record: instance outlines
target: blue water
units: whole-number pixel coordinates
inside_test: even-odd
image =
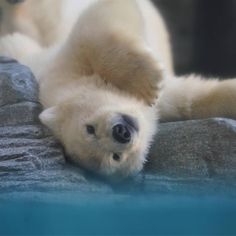
[[[117,198],[115,199],[98,196],[90,197],[86,201],[86,197],[82,199],[78,196],[69,201],[65,199],[57,202],[49,201],[35,201],[23,200],[11,201],[5,200],[0,202],[0,235],[236,235],[236,200],[222,197],[217,198],[211,197],[207,198],[195,197],[159,196],[141,196],[143,197],[136,196],[125,198]]]

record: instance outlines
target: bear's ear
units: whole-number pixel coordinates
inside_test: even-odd
[[[59,123],[59,108],[58,110],[57,106],[55,106],[44,110],[39,116],[40,121],[49,128],[53,130],[54,131],[56,131],[58,129]]]

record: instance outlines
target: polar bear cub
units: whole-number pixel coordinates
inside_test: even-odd
[[[30,66],[34,72],[39,83],[40,91],[40,100],[44,107],[44,111],[40,115],[41,121],[52,130],[64,146],[70,160],[92,171],[112,179],[120,180],[136,173],[142,169],[154,135],[157,129],[157,119],[172,120],[203,118],[217,116],[236,117],[236,80],[221,81],[215,80],[204,81],[201,77],[193,76],[178,78],[174,75],[167,30],[159,13],[148,0],[62,0],[57,2],[63,13],[63,25],[57,24],[53,29],[54,40],[48,42],[48,47],[43,47],[45,38],[50,39],[50,27],[42,23],[33,24],[33,30],[21,31],[25,21],[13,25],[14,34],[4,36],[0,40],[0,54],[11,56]],[[34,0],[27,0],[18,6],[35,12]],[[48,6],[55,0],[41,0],[41,4],[50,8],[44,13],[50,18],[52,9]],[[35,22],[32,12],[27,10],[29,22]],[[38,32],[37,37],[31,35],[34,31]],[[10,11],[14,20],[15,13]],[[56,12],[52,13],[53,22]],[[68,30],[63,28],[68,23]],[[40,27],[46,29],[41,33]],[[73,14],[69,14],[73,8]]]
[[[117,180],[134,174],[141,170],[146,159],[147,152],[156,130],[157,118],[157,112],[153,105],[156,101],[158,82],[163,78],[163,71],[156,59],[151,53],[145,42],[141,21],[142,17],[139,11],[139,7],[136,1],[122,1],[106,0],[95,2],[80,15],[68,40],[54,52],[56,56],[46,69],[39,75],[40,81],[41,101],[47,109],[40,115],[41,121],[53,130],[56,135],[63,143],[70,158],[75,162],[89,169],[105,176],[111,176]]]
[[[63,144],[70,159],[74,162],[101,175],[121,179],[134,174],[141,170],[145,161],[148,150],[156,130],[158,115],[154,106],[158,92],[158,83],[163,77],[163,67],[158,63],[160,59],[151,52],[143,25],[145,17],[141,11],[140,4],[147,8],[152,9],[152,5],[147,1],[123,0],[102,0],[100,1],[90,1],[91,5],[87,4],[84,11],[78,11],[78,18],[68,38],[64,36],[64,40],[58,40],[48,48],[41,47],[41,37],[29,37],[31,32],[23,34],[20,30],[15,30],[16,34],[4,36],[0,43],[0,51],[5,55],[11,56],[30,66],[36,75],[40,88],[40,100],[45,109],[40,116],[41,121],[53,131]],[[164,26],[158,13],[152,10],[153,17],[156,17],[163,30],[163,35],[159,38],[166,37]],[[166,63],[171,67],[171,59],[165,56]],[[65,0],[63,4],[72,4],[73,1]],[[168,51],[168,45],[166,48],[160,47],[160,51]],[[30,4],[32,0],[21,4]]]

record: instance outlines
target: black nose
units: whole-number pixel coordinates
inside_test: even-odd
[[[113,126],[112,131],[112,135],[115,141],[116,140],[118,142],[123,144],[128,143],[131,141],[132,137],[133,134],[139,130],[138,124],[135,118],[132,117],[127,115],[122,114],[119,116],[119,120],[117,124]]]
[[[128,127],[129,126],[127,126],[123,124],[118,124],[113,127],[112,135],[114,139],[120,143],[126,143],[130,142],[131,138],[131,133]]]

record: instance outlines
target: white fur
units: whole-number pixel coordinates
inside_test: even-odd
[[[191,119],[198,119],[214,117],[221,117],[236,118],[236,108],[235,104],[236,100],[236,79],[223,80],[213,79],[209,79],[207,80],[200,76],[192,75],[187,76],[177,77],[171,77],[163,81],[161,86],[162,86],[157,104],[161,120],[166,121],[171,121]]]
[[[174,75],[167,30],[159,13],[148,0],[37,0],[26,0],[24,4],[18,6],[18,10],[14,7],[3,5],[3,20],[1,29],[0,50],[1,54],[11,56],[30,66],[36,75],[40,88],[40,100],[45,109],[40,116],[41,121],[50,128],[61,141],[70,157],[73,161],[97,173],[119,179],[133,174],[141,170],[154,134],[157,128],[158,110],[161,120],[172,120],[202,118],[221,115],[236,118],[236,80],[223,81],[213,80],[206,81],[196,76],[178,78]],[[111,134],[112,128],[120,114],[130,115],[137,120],[140,130],[134,134],[130,143],[126,144],[121,144],[114,141]],[[87,124],[95,126],[96,135],[87,134],[86,128]],[[112,158],[114,153],[119,154],[122,158],[118,162]],[[19,17],[18,11],[26,13]],[[19,32],[11,35],[2,36],[13,32]],[[57,5],[54,10],[51,4]],[[41,23],[41,17],[46,18]]]

